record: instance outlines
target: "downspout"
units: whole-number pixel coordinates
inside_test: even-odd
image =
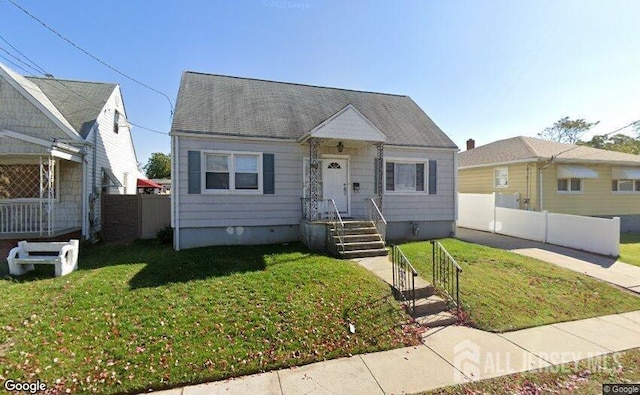
[[[82,231],[81,229],[83,239],[87,239],[88,231],[88,199],[87,182],[86,182],[88,174],[87,168],[88,162],[85,156],[83,154],[82,163],[82,216]]]
[[[97,181],[96,182],[97,174],[97,141],[98,125],[97,121],[93,128],[93,145],[92,149],[93,153],[92,164],[92,189],[90,195],[90,199],[92,202],[91,218],[89,219],[90,223],[89,236],[90,239],[95,242],[96,219]]]
[[[543,210],[543,173],[542,173],[545,167],[543,167],[539,169],[539,195],[538,199],[539,205],[539,211],[542,212]]]

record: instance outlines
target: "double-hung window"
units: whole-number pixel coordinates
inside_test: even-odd
[[[387,160],[385,170],[385,190],[389,192],[425,192],[427,162],[397,161]]]
[[[494,188],[507,188],[508,186],[508,168],[506,167],[502,167],[498,168],[494,168]]]
[[[230,192],[249,193],[254,192],[258,193],[262,191],[262,155],[259,153],[241,152],[204,152],[204,190],[207,192]]]

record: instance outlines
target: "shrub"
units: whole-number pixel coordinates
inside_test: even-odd
[[[162,228],[156,233],[156,237],[160,244],[171,244],[173,241],[173,228],[169,226],[166,226]]]

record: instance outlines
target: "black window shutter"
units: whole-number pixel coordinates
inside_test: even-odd
[[[275,183],[274,154],[263,154],[263,194],[275,194]]]
[[[428,181],[429,185],[429,191],[428,193],[433,195],[437,194],[437,162],[434,160],[430,160],[429,163],[428,167],[429,173]]]
[[[188,151],[188,194],[201,194],[201,155],[200,151]]]
[[[424,191],[424,163],[417,163],[416,166],[416,191]]]
[[[394,163],[392,162],[387,162],[386,165],[386,190],[389,191],[393,191],[394,189],[395,184],[394,179]]]

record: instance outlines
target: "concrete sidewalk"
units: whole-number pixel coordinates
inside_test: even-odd
[[[286,369],[221,381],[159,392],[166,395],[219,394],[369,394],[414,393],[466,382],[479,380],[542,368],[553,369],[554,365],[570,362],[614,352],[640,347],[640,311],[625,313],[550,325],[501,334],[490,333],[467,327],[453,326],[433,329],[424,334],[422,345],[326,361],[295,368]]]
[[[613,258],[593,254],[564,247],[480,231],[463,228],[457,228],[456,238],[465,241],[502,249],[548,262],[630,290],[640,294],[640,267],[621,262]]]

